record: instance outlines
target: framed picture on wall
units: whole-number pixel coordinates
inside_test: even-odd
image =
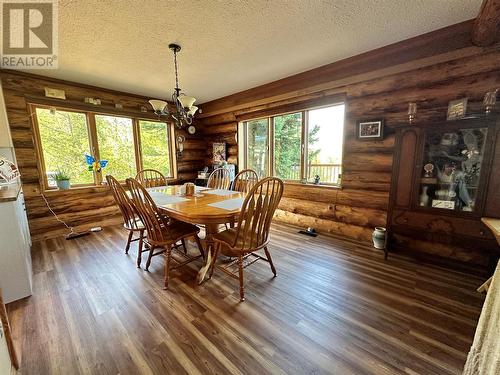
[[[463,99],[454,100],[449,102],[447,114],[447,120],[455,120],[464,118],[466,114],[467,105],[468,99],[466,98],[461,98]]]
[[[225,160],[226,162],[226,143],[220,142],[215,142],[217,143],[213,143],[213,163],[217,165],[222,164]]]
[[[358,121],[357,124],[357,139],[364,140],[379,140],[383,139],[383,128],[384,122],[383,118],[378,120],[374,120]]]

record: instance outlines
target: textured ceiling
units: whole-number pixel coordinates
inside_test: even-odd
[[[149,96],[166,98],[170,96],[174,83],[172,55],[167,43],[178,42],[183,48],[179,55],[180,85],[185,92],[196,97],[200,103],[279,79],[351,56],[475,17],[479,11],[481,0],[252,0],[245,1],[213,0],[196,1],[111,0],[59,0],[59,70],[38,70],[33,73]]]

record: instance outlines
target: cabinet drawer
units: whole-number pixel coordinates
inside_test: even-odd
[[[494,236],[479,219],[463,218],[457,217],[432,214],[428,214],[424,212],[409,211],[396,209],[392,217],[392,225],[397,226],[411,227],[418,231],[423,231],[426,233],[434,233],[442,235],[447,235],[455,237],[471,237],[488,240],[494,240]],[[417,231],[414,235],[418,235]]]

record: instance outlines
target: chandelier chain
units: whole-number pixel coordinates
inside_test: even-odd
[[[178,70],[177,53],[182,49],[179,45],[171,42],[168,47],[173,51],[174,57],[175,81],[175,86],[174,91],[172,94],[172,101],[175,106],[175,110],[169,112],[168,103],[160,100],[150,100],[150,104],[152,105],[155,112],[159,116],[164,115],[173,119],[179,129],[183,128],[186,125],[192,125],[194,115],[199,108],[193,105],[196,99],[185,95],[179,87],[179,79]]]
[[[177,53],[175,49],[174,51],[174,61],[175,71],[176,87],[177,91],[179,88],[178,74],[177,57]]]

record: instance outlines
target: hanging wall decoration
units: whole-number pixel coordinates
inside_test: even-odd
[[[96,160],[96,158],[90,155],[86,154],[85,153],[86,162],[88,166],[88,171],[92,171],[99,172],[104,168],[107,166],[108,160]]]
[[[213,162],[215,165],[219,165],[225,163],[226,161],[226,143],[222,142],[215,142],[217,143],[213,143]]]
[[[448,121],[452,120],[456,120],[464,118],[466,114],[468,98],[461,98],[463,99],[454,100],[449,102],[447,114],[447,119]]]
[[[379,140],[383,139],[383,126],[384,122],[381,118],[380,120],[358,121],[357,124],[357,139],[362,140]]]
[[[184,143],[186,139],[184,135],[179,135],[176,137],[177,149],[177,157],[181,158],[184,150]]]

